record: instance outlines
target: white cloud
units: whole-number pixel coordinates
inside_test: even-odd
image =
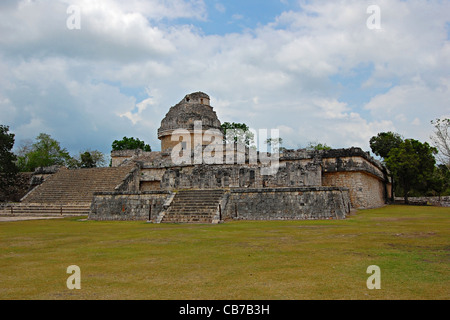
[[[245,17],[241,14],[233,14],[232,16],[232,20],[241,20]]]
[[[238,33],[206,36],[194,23],[207,20],[208,13],[204,1],[165,1],[161,0],[103,1],[73,0],[55,2],[39,1],[21,2],[21,6],[3,5],[0,15],[0,109],[9,113],[0,120],[11,123],[25,139],[35,130],[54,132],[75,145],[85,143],[95,133],[98,145],[126,135],[139,134],[157,150],[156,131],[167,110],[189,92],[204,91],[212,97],[212,104],[221,121],[243,122],[254,128],[279,128],[286,147],[305,146],[308,141],[318,141],[336,147],[359,145],[367,147],[370,137],[383,130],[397,131],[404,135],[427,139],[431,132],[429,121],[444,114],[450,100],[450,45],[447,33],[449,3],[436,1],[376,1],[381,10],[382,31],[375,32],[366,28],[368,1],[300,1],[301,10],[284,12],[271,23]],[[365,92],[375,90],[358,105],[339,96],[339,87],[333,79],[336,75],[354,79]],[[68,30],[66,26],[68,5],[79,5],[81,9],[81,30]],[[358,79],[360,65],[373,66],[373,70]],[[176,23],[177,18],[191,19],[189,24]],[[78,139],[72,138],[79,128],[85,133]]]
[[[226,7],[221,3],[216,3],[215,5],[215,9],[221,13],[225,13],[226,11]]]
[[[366,104],[365,108],[370,111],[373,119],[385,119],[390,118],[398,120],[397,125],[398,132],[407,137],[418,139],[422,141],[429,141],[429,137],[431,133],[430,121],[440,117],[448,113],[448,101],[450,101],[450,86],[448,81],[443,81],[441,86],[435,88],[431,88],[423,84],[415,84],[401,85],[394,87],[385,93],[373,97],[370,102]]]
[[[348,108],[346,103],[340,102],[335,99],[331,100],[332,101],[325,99],[315,99],[313,102],[316,107],[320,110],[317,112],[318,116],[322,116],[327,119],[343,119],[351,116],[347,113],[350,109]]]
[[[125,2],[124,1],[106,0],[99,1],[85,0],[67,0],[63,2],[73,5],[79,5],[82,9],[83,13],[89,14],[93,13],[98,14],[107,14],[111,18],[115,17],[121,20],[125,17],[136,16],[136,15],[143,16],[148,19],[159,21],[163,19],[192,18],[201,20],[206,18],[206,7],[203,0],[173,0],[169,1],[161,0],[129,0]]]

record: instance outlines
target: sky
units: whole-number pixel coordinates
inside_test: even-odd
[[[199,91],[207,93],[220,121],[245,123],[254,130],[278,129],[285,148],[304,148],[310,143],[324,143],[334,148],[360,147],[370,152],[369,139],[380,132],[393,131],[405,137],[431,143],[432,128],[431,120],[450,116],[450,1],[348,0],[325,1],[285,0],[59,0],[1,0],[0,5],[0,124],[8,125],[16,140],[16,148],[34,139],[41,132],[49,134],[73,155],[88,149],[110,153],[112,142],[125,136],[138,138],[150,144],[154,152],[160,150],[157,131],[165,114],[187,94]]]

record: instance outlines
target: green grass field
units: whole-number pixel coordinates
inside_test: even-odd
[[[344,220],[298,221],[236,221],[217,225],[169,224],[149,224],[145,222],[112,222],[82,221],[78,218],[8,222],[0,222],[0,299],[257,299],[450,299],[450,208],[409,206],[387,206],[379,209],[361,210]],[[81,268],[81,290],[68,290],[66,268],[75,264]],[[381,289],[369,290],[365,284],[369,276],[366,272],[368,265],[378,265],[381,271]]]

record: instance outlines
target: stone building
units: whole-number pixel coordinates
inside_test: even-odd
[[[61,169],[27,194],[22,200],[22,208],[41,205],[56,206],[61,210],[80,205],[92,220],[145,220],[155,222],[194,222],[213,223],[235,219],[262,220],[289,219],[334,219],[345,218],[352,208],[360,209],[378,207],[385,204],[390,190],[390,185],[385,168],[367,153],[358,148],[313,151],[303,150],[284,150],[279,154],[264,153],[238,144],[224,144],[221,123],[211,105],[209,96],[200,91],[185,96],[180,102],[169,109],[158,130],[158,137],[161,141],[161,151],[151,152],[136,150],[112,151],[112,168],[102,168],[73,170]],[[78,197],[68,194],[83,194]]]
[[[352,208],[371,208],[385,205],[390,186],[386,170],[380,163],[358,148],[313,151],[303,150],[283,150],[276,160],[278,169],[269,175],[263,171],[268,168],[267,155],[248,148],[241,149],[234,145],[231,149],[231,162],[224,145],[220,122],[210,103],[209,96],[201,92],[186,95],[178,104],[170,108],[157,132],[161,143],[161,152],[145,152],[137,150],[114,151],[111,155],[113,165],[118,167],[133,163],[137,168],[134,184],[125,192],[99,192],[95,194],[89,219],[146,219],[157,222],[210,222],[231,219],[301,219],[344,218]],[[219,157],[209,162],[200,157],[210,145],[215,145],[214,151],[224,151]],[[174,163],[174,156],[184,152],[188,154],[183,163]],[[201,127],[195,126],[200,121]]]

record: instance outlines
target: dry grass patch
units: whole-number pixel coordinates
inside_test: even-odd
[[[298,221],[238,221],[216,225],[148,224],[144,222],[112,222],[80,221],[76,218],[9,222],[0,222],[0,299],[449,299],[450,208],[433,207],[388,206],[380,209],[363,210],[344,220]],[[73,263],[81,268],[81,290],[69,290],[66,286],[66,268]],[[368,290],[366,268],[374,264],[381,268],[381,290]]]

